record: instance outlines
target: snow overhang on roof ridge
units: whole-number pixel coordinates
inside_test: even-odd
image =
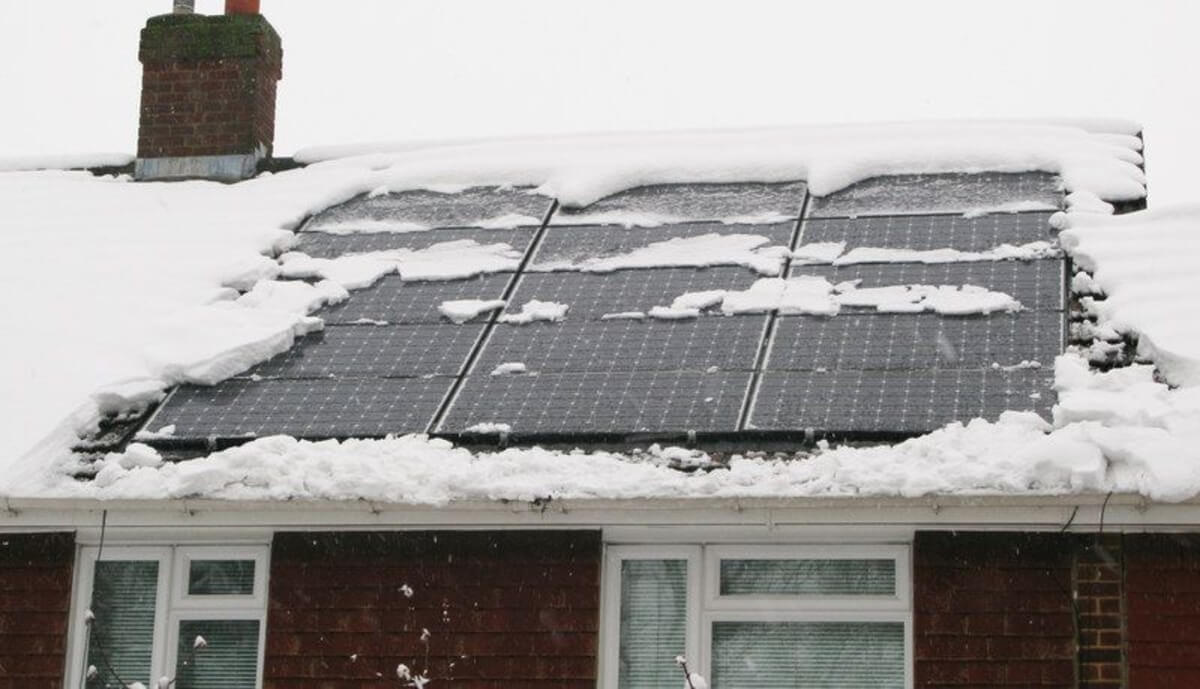
[[[393,191],[444,185],[499,185],[532,186],[570,207],[584,206],[613,193],[650,184],[807,181],[813,194],[826,195],[873,176],[921,173],[1044,171],[1061,175],[1067,191],[1090,193],[1109,201],[1141,200],[1146,193],[1138,125],[1119,120],[1058,121],[946,121],[808,126],[698,131],[593,134],[336,147],[302,150],[296,160],[340,167],[367,167],[375,172],[381,187]]]

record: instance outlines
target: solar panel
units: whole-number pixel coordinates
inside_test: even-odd
[[[566,320],[597,320],[606,314],[634,311],[645,311],[655,306],[669,305],[675,297],[685,293],[717,289],[743,290],[749,287],[759,277],[743,268],[719,267],[699,270],[689,268],[641,270],[626,270],[603,274],[581,273],[526,273],[521,276],[508,307],[508,312],[518,312],[529,299],[569,304]]]
[[[301,338],[291,349],[254,368],[245,375],[273,378],[411,377],[431,375],[457,375],[463,369],[472,349],[484,330],[484,324],[462,325],[425,325],[414,326],[333,326]]]
[[[811,198],[807,215],[818,218],[878,215],[957,213],[1002,207],[1045,210],[1062,208],[1064,197],[1058,177],[1049,173],[1031,172],[1027,173],[1000,173],[901,175],[877,177],[862,181],[827,196]]]
[[[463,240],[473,240],[481,244],[504,243],[521,252],[526,251],[536,231],[533,227],[504,230],[466,228],[462,229],[442,229],[402,233],[388,232],[344,234],[333,234],[321,232],[302,232],[298,234],[298,241],[294,249],[314,257],[330,258],[348,254],[382,251],[397,249],[422,250],[438,243]]]
[[[733,234],[758,235],[767,238],[770,245],[789,247],[794,229],[794,221],[766,224],[728,224],[708,222],[666,225],[652,228],[628,228],[617,226],[578,225],[550,226],[545,233],[532,262],[532,270],[546,269],[558,264],[575,262],[592,257],[598,258],[624,254],[651,244],[675,238],[695,237],[710,234],[728,235]]]
[[[873,247],[918,250],[923,251],[950,248],[966,251],[985,251],[1006,243],[1016,245],[1039,241],[1049,241],[1055,238],[1049,223],[1050,213],[1010,213],[1006,214],[993,214],[970,218],[959,215],[924,215],[886,216],[828,219],[806,219],[802,226],[800,243],[844,242],[848,250],[860,247]]]
[[[690,370],[705,371],[711,369],[749,371],[753,369],[767,320],[764,316],[740,316],[736,317],[709,317],[680,321],[629,321],[538,323],[523,326],[497,325],[481,352],[473,370],[477,374],[487,374],[503,363],[517,362],[538,373]]]
[[[374,196],[361,196],[317,214],[304,229],[310,231],[327,231],[332,229],[377,231],[389,229],[472,227],[487,226],[502,218],[508,220],[520,216],[524,218],[522,225],[539,226],[551,207],[552,199],[533,192],[531,188],[493,187],[475,187],[455,192],[442,192],[427,190],[413,190]]]
[[[1005,410],[1027,410],[1047,414],[1054,401],[1052,370],[959,369],[955,370],[892,371],[869,371],[855,370],[768,372],[762,375],[747,427],[762,430],[813,430],[836,433],[916,433],[932,431],[947,423],[981,417],[994,421]]]
[[[742,217],[775,215],[785,217],[798,217],[803,203],[806,187],[804,182],[777,183],[685,184],[672,184],[639,187],[608,196],[582,209],[559,208],[552,221],[557,224],[603,223],[602,214],[642,214],[679,221],[698,220],[718,220]]]
[[[616,373],[553,373],[503,376],[471,375],[466,379],[439,430],[450,433],[461,433],[480,423],[508,423],[515,434],[575,434],[579,433],[614,434],[684,432],[718,432],[735,430],[750,378],[747,372],[704,373],[691,371],[640,371]]]
[[[349,300],[321,311],[318,315],[329,324],[351,324],[365,319],[395,324],[444,323],[448,320],[437,310],[443,301],[467,299],[495,300],[501,298],[508,283],[513,278],[513,274],[492,274],[464,280],[423,282],[404,282],[398,275],[387,276],[370,288],[353,292]],[[491,313],[479,315],[474,321],[488,320]]]
[[[1064,263],[1061,259],[1043,259],[1030,261],[990,261],[932,264],[903,263],[865,264],[835,267],[831,266],[792,266],[791,275],[817,275],[835,283],[852,280],[862,280],[860,287],[919,284],[932,285],[973,285],[1008,294],[1016,299],[1028,310],[1047,310],[1060,311],[1065,308]]]
[[[274,380],[253,381],[242,379],[228,380],[213,387],[181,386],[173,393],[146,426],[155,430],[171,425],[175,426],[173,438],[181,440],[216,438],[231,439],[283,434],[304,438],[347,437],[376,437],[391,433],[423,432],[431,422],[454,379],[450,377],[382,379]]]
[[[964,317],[943,317],[936,314],[843,314],[835,317],[787,316],[777,320],[766,366],[767,370],[821,370],[844,369],[896,370],[947,368],[987,368],[995,364],[1009,367],[1032,361],[1049,368],[1064,346],[1064,321],[1061,312],[1029,311],[1010,314]]]

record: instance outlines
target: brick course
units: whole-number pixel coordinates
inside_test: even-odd
[[[73,572],[74,544],[73,534],[0,534],[0,689],[61,689],[66,664],[65,655]]]
[[[265,689],[336,688],[395,686],[395,669],[400,662],[435,679],[437,685],[466,689],[540,687],[594,688],[597,666],[601,554],[599,532],[497,532],[330,533],[277,533],[272,554],[264,684]],[[428,642],[421,639],[424,628],[429,630]]]
[[[281,74],[282,54],[278,36],[263,17],[179,15],[152,18],[142,34],[140,58],[144,66],[138,147],[138,158],[181,157],[255,153],[261,147],[269,156],[273,148],[276,90]]]
[[[1135,689],[1200,686],[1200,535],[1190,534],[1167,535],[1129,534],[1125,536],[1125,585],[1127,616],[1129,686]]]
[[[1058,535],[991,533],[946,533],[920,532],[914,541],[913,564],[915,686],[924,689],[947,687],[1074,687],[1077,648],[1072,601],[1072,554]]]

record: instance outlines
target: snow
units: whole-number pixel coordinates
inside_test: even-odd
[[[801,275],[789,278],[761,278],[745,290],[714,290],[686,293],[676,298],[670,307],[654,307],[649,316],[659,318],[685,318],[699,316],[702,310],[720,305],[722,312],[727,315],[774,312],[787,315],[799,314],[833,316],[839,314],[843,306],[873,308],[879,312],[910,313],[929,311],[945,315],[968,315],[1021,310],[1021,304],[1010,295],[973,285],[899,285],[861,289],[856,281],[834,284],[822,277]]]
[[[639,455],[525,448],[472,452],[443,440],[414,435],[388,439],[308,442],[282,436],[264,438],[185,463],[163,463],[154,449],[138,444],[103,460],[94,482],[64,482],[55,491],[75,497],[127,498],[204,497],[243,500],[328,499],[435,505],[465,500],[606,499],[712,497],[916,497],[944,494],[1014,494],[1054,495],[1109,491],[1139,493],[1160,501],[1180,501],[1200,493],[1200,387],[1173,390],[1153,380],[1148,366],[1098,374],[1076,357],[1065,355],[1056,364],[1056,379],[1066,399],[1052,424],[1028,412],[1007,412],[996,422],[981,420],[951,424],[935,432],[894,445],[821,447],[788,460],[734,455],[725,467],[710,464],[707,471],[681,472],[670,467],[670,457],[695,451],[654,447]]]
[[[780,246],[765,246],[770,240],[762,235],[709,233],[690,237],[675,237],[637,248],[624,254],[589,258],[576,262],[563,261],[542,263],[537,266],[538,271],[576,271],[604,273],[627,269],[681,267],[743,266],[763,275],[778,276],[788,253],[788,248]]]
[[[378,168],[378,182],[394,190],[433,183],[538,185],[540,193],[555,197],[568,208],[581,207],[613,193],[641,185],[672,182],[807,181],[812,192],[823,196],[870,177],[888,174],[989,171],[1006,172],[1043,171],[1060,174],[1068,191],[1086,190],[1108,200],[1136,199],[1145,196],[1139,141],[1122,122],[1095,133],[1075,123],[1049,123],[1010,121],[946,121],[936,122],[810,126],[702,131],[602,134],[455,142],[438,145],[409,145],[298,152],[299,161],[327,160],[327,165]]]
[[[1007,203],[989,207],[978,208],[969,210],[964,213],[964,217],[971,218],[983,217],[990,214],[1027,212],[1038,211],[1058,211],[1058,207],[1047,203],[1038,201],[1027,200]]]
[[[456,324],[462,324],[486,312],[504,308],[508,302],[501,299],[490,300],[472,299],[448,300],[441,303],[438,309],[441,314]]]
[[[0,156],[0,172],[51,170],[78,170],[87,168],[110,167],[122,167],[130,164],[135,160],[132,155],[124,153],[99,153],[59,154],[11,156],[12,155]]]
[[[502,314],[499,319],[500,323],[519,325],[527,324],[537,321],[557,322],[564,319],[569,308],[566,304],[536,300],[531,300],[524,304],[519,314]]]
[[[1197,259],[1200,255],[1200,204],[1112,217],[1088,213],[1067,213],[1055,217],[1056,224],[1064,229],[1060,234],[1060,241],[1079,266],[1092,273],[1091,287],[1100,289],[1108,298],[1094,301],[1092,306],[1101,323],[1122,333],[1137,333],[1139,354],[1155,363],[1171,383],[1189,386],[1200,385],[1200,282]]]
[[[506,362],[496,366],[489,375],[497,376],[502,375],[523,374],[528,372],[525,364],[520,362]]]
[[[6,261],[0,284],[5,295],[0,321],[19,325],[19,337],[8,338],[0,386],[22,392],[0,402],[0,493],[13,494],[60,484],[66,448],[103,413],[151,403],[168,386],[183,381],[212,383],[288,348],[296,337],[322,326],[311,310],[394,270],[405,280],[453,279],[516,268],[521,256],[504,243],[448,242],[420,251],[392,251],[326,260],[289,252],[297,225],[312,213],[364,193],[382,190],[499,184],[529,185],[573,208],[618,191],[651,183],[807,180],[813,193],[826,194],[867,177],[891,173],[1043,170],[1058,173],[1077,199],[1129,200],[1144,196],[1138,141],[1126,127],[1090,130],[1076,123],[994,122],[934,122],[698,132],[592,135],[463,142],[360,155],[230,185],[203,182],[131,183],[128,178],[59,171],[0,173],[0,253]],[[1095,306],[1118,328],[1145,329],[1142,346],[1174,381],[1194,375],[1184,324],[1171,326],[1155,307],[1140,313],[1132,304],[1149,293],[1121,275],[1132,256],[1118,257],[1107,270],[1112,243],[1086,221],[1076,228],[1079,250],[1100,264],[1095,280],[1111,297]],[[758,288],[783,311],[828,312],[846,293],[815,282],[786,284],[776,279]],[[505,322],[562,319],[568,306],[533,302]],[[314,286],[277,280],[301,276],[322,280]],[[1169,242],[1188,241],[1182,232],[1154,233]],[[128,469],[113,465],[124,472],[160,471],[143,465]],[[723,297],[722,309],[739,301],[735,294]],[[1154,285],[1169,278],[1155,267]],[[983,298],[934,292],[931,297]]]
[[[517,270],[522,254],[505,243],[482,244],[474,240],[465,239],[438,243],[419,250],[402,249],[352,254],[331,258],[314,258],[298,252],[289,252],[281,257],[281,276],[289,278],[321,278],[334,281],[351,290],[369,286],[388,274],[398,273],[404,281],[425,281],[462,279],[482,274]]]
[[[471,426],[465,429],[465,433],[492,434],[498,434],[511,432],[511,425],[505,423],[487,422],[483,422]]]
[[[1050,242],[1036,241],[1018,246],[1003,244],[990,250],[979,252],[972,252],[946,248],[927,250],[913,250],[866,247],[856,248],[832,260],[833,265],[850,265],[855,264],[900,262],[933,264],[938,263],[1013,260],[1032,260],[1059,256],[1059,252]]]

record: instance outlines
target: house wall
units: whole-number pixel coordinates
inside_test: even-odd
[[[0,534],[0,689],[57,689],[62,687],[71,596],[74,555],[74,537],[68,533],[48,534]]]
[[[1130,688],[1137,689],[1200,686],[1200,534],[1161,535],[1131,534],[1125,537],[1125,578],[1128,636],[1127,658]]]
[[[919,532],[914,540],[913,565],[915,686],[924,689],[947,687],[1075,687],[1077,650],[1072,603],[1072,554],[1058,535],[954,532]]]
[[[381,686],[380,679],[392,681],[399,663],[436,680],[436,685],[462,689],[548,687],[592,689],[596,682],[600,596],[601,540],[597,531],[425,532],[405,533],[280,533],[275,536],[272,554],[264,683],[266,689],[317,687],[324,689]]]

